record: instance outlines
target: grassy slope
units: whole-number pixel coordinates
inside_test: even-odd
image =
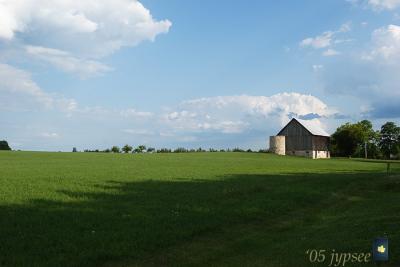
[[[77,153],[0,152],[0,266],[140,266],[144,265],[163,266],[189,265],[196,266],[210,265],[227,266],[309,266],[304,252],[308,249],[335,249],[339,251],[369,252],[373,237],[387,235],[390,239],[392,264],[400,261],[400,180],[398,175],[385,176],[385,164],[340,159],[318,160],[249,153],[215,153],[128,155]]]

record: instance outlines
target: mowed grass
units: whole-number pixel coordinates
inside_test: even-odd
[[[327,266],[329,262],[311,265],[305,252],[309,249],[334,249],[338,252],[370,252],[373,239],[384,235],[390,238],[390,262],[386,266],[397,266],[400,261],[400,165],[392,164],[392,174],[386,175],[386,164],[345,159],[315,160],[293,157],[281,157],[269,154],[245,153],[128,154],[17,152],[0,152],[0,266],[223,266]],[[374,264],[350,264],[345,266],[374,266]]]

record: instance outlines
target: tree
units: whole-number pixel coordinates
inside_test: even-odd
[[[332,136],[331,142],[332,148],[332,154],[340,156],[351,156],[355,154],[358,148],[359,149],[371,140],[375,133],[372,128],[371,122],[367,120],[362,121],[354,124],[347,123],[339,127]]]
[[[130,153],[128,152],[132,151],[132,146],[131,146],[127,144],[122,148],[122,151],[124,151],[124,153]]]
[[[147,152],[150,153],[151,153],[155,152],[155,148],[151,147],[149,147],[148,149],[147,147]]]
[[[393,122],[386,122],[381,128],[380,135],[381,133],[379,145],[382,151],[386,158],[390,158],[391,156],[396,154],[399,153],[400,149],[400,127],[399,127]]]
[[[75,147],[74,146],[72,152],[77,152],[77,148]]]
[[[116,153],[120,153],[120,148],[118,146],[114,146],[111,148],[111,152]]]
[[[7,141],[3,140],[4,141],[0,141],[0,150],[11,150],[11,148],[9,146]]]
[[[138,147],[134,149],[134,152],[137,153],[144,153],[142,152],[146,151],[146,146],[144,145],[139,145]]]

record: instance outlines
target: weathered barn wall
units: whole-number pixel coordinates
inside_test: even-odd
[[[313,147],[312,145],[313,150],[321,151],[325,151],[329,150],[329,144],[330,142],[329,137],[321,136],[313,136],[312,139]]]
[[[278,133],[278,136],[286,136],[286,151],[290,151],[313,150],[312,137],[313,137],[311,133],[304,128],[300,123],[296,121],[292,121],[292,123],[290,123]]]
[[[280,155],[285,155],[285,136],[270,136],[270,152]]]

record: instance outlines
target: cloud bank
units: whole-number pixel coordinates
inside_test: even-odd
[[[63,71],[77,74],[81,77],[88,77],[111,70],[111,68],[97,61],[122,48],[135,46],[144,41],[153,41],[157,35],[168,32],[172,24],[169,20],[155,20],[147,9],[138,0],[117,0],[113,1],[99,0],[71,1],[67,0],[2,0],[0,4],[0,41],[6,46],[20,47],[21,52],[27,53],[32,58],[49,64]]]

